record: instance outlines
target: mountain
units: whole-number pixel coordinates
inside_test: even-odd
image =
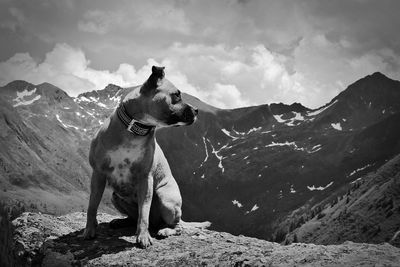
[[[291,241],[321,244],[339,244],[346,240],[350,240],[356,242],[361,242],[378,243],[389,242],[394,245],[400,247],[400,205],[399,201],[400,197],[400,154],[383,165],[375,172],[371,172],[358,178],[319,203],[308,209],[305,207],[289,216],[285,222],[281,222],[281,228],[284,224],[291,231],[286,238],[287,244]]]
[[[89,185],[89,179],[91,172],[87,159],[91,134],[99,124],[98,119],[93,117],[62,90],[50,84],[46,83],[35,85],[22,81],[14,81],[0,89],[0,125],[1,129],[0,144],[2,148],[0,152],[0,174],[1,200],[6,202],[15,207],[33,210],[40,210],[60,214],[74,210],[85,210],[87,205]]]
[[[348,184],[367,171],[373,171],[380,167],[385,161],[400,153],[398,114],[400,108],[393,104],[400,101],[400,96],[395,92],[400,92],[400,84],[387,78],[382,82],[382,75],[374,75],[366,77],[349,86],[343,93],[326,105],[315,110],[310,110],[294,105],[278,109],[279,105],[266,105],[230,110],[220,110],[214,114],[201,112],[199,122],[193,127],[159,130],[158,139],[169,159],[178,159],[169,162],[182,189],[184,201],[184,216],[196,220],[211,220],[216,230],[226,230],[235,234],[243,234],[270,239],[274,238],[275,221],[311,200],[317,203],[345,184]],[[369,95],[372,110],[368,113],[370,102],[353,101],[346,92],[363,92],[365,84],[373,84],[369,88],[376,88],[377,105],[373,104],[373,97]],[[359,168],[365,168],[354,176],[348,175]],[[387,106],[381,96],[387,96]],[[346,108],[346,115],[339,114]],[[381,112],[385,109],[391,112]]]
[[[262,105],[228,110],[215,108],[190,95],[183,94],[183,98],[200,110],[198,122],[190,126],[159,129],[157,133],[157,139],[165,153],[183,196],[183,219],[189,221],[213,221],[213,229],[272,240],[276,240],[280,222],[305,205],[314,206],[366,173],[375,171],[389,160],[400,153],[399,127],[400,101],[400,82],[392,80],[379,73],[374,73],[355,82],[324,106],[311,111],[297,102],[291,105],[279,104]],[[6,104],[2,105],[1,115],[2,133],[0,143],[6,149],[1,151],[0,185],[3,190],[0,199],[18,207],[60,214],[72,210],[81,210],[85,208],[87,199],[90,173],[87,158],[89,143],[98,127],[132,88],[122,88],[112,84],[101,90],[84,93],[74,98],[70,97],[61,89],[48,84],[34,85],[21,81],[15,81],[0,89],[1,98]],[[109,209],[109,191],[104,198],[102,209],[115,213],[114,209]],[[49,192],[58,197],[44,197]],[[29,203],[31,198],[36,199],[36,203]],[[12,116],[14,123],[7,123]]]
[[[335,123],[337,128],[342,128],[348,130],[354,130],[369,126],[381,120],[382,118],[398,112],[400,108],[400,103],[397,101],[400,97],[400,82],[390,79],[381,73],[378,72],[361,79],[352,84],[331,101],[328,105],[332,105],[329,111],[325,112],[324,116],[320,116],[318,126],[329,126],[330,123]]]
[[[400,249],[387,244],[361,244],[346,242],[340,245],[331,245],[327,246],[297,243],[286,246],[254,238],[196,228],[184,228],[181,235],[160,239],[154,239],[154,243],[149,249],[141,249],[137,247],[133,228],[114,230],[109,227],[109,221],[117,217],[102,213],[98,215],[99,224],[98,229],[98,237],[94,240],[85,240],[81,237],[85,223],[86,213],[76,212],[57,217],[45,214],[29,213],[24,213],[10,223],[15,229],[11,232],[7,233],[1,237],[11,236],[15,239],[8,242],[9,246],[4,248],[0,242],[0,262],[5,266],[139,266],[378,266],[396,266],[400,260]],[[15,247],[14,253],[8,254],[2,254],[10,247]],[[2,225],[6,225],[6,220],[1,220]],[[0,228],[3,233],[7,228]]]

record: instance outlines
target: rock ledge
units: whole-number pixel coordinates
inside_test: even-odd
[[[77,212],[58,217],[38,213],[25,213],[13,221],[14,229],[15,252],[19,262],[25,265],[62,266],[203,266],[302,266],[398,266],[400,262],[400,249],[387,244],[361,244],[346,242],[340,245],[323,246],[319,245],[298,243],[286,246],[258,239],[201,229],[185,229],[181,235],[158,240],[147,250],[140,249],[136,246],[133,229],[112,230],[108,226],[108,222],[117,217],[106,214],[98,214],[99,223],[98,236],[95,240],[83,240],[80,236],[85,225],[86,213]]]

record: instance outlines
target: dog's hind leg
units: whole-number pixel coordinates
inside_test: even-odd
[[[157,196],[159,199],[159,208],[161,216],[165,227],[163,229],[159,230],[157,235],[161,237],[165,237],[173,235],[179,235],[181,232],[181,228],[179,224],[182,214],[181,209],[182,201],[179,189],[174,179],[167,185],[158,189],[156,192]]]
[[[126,218],[120,219],[115,219],[110,222],[110,227],[114,229],[130,227],[136,227],[137,220],[138,216],[138,207],[136,203],[129,203],[122,198],[120,197],[114,192],[112,195],[112,199],[111,200],[116,209],[122,214],[127,216]]]
[[[99,204],[101,200],[105,188],[106,180],[105,175],[98,172],[94,170],[92,174],[90,189],[90,198],[87,213],[87,222],[85,230],[83,236],[86,239],[90,239],[95,237],[96,233],[97,221],[96,217]]]

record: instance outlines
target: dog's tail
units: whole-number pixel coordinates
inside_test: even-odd
[[[211,222],[207,221],[203,222],[186,222],[182,220],[179,223],[182,227],[188,229],[193,228],[202,229],[206,229],[210,227],[211,226]]]

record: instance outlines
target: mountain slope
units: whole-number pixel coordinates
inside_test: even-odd
[[[389,242],[400,247],[400,154],[378,169],[376,173],[372,172],[353,181],[346,191],[342,193],[345,189],[344,187],[334,198],[332,196],[312,208],[317,211],[311,219],[307,221],[298,228],[292,231],[287,237],[288,241],[296,239],[299,242],[303,242],[319,244],[339,244],[346,240],[350,240],[356,242],[363,242],[376,243]]]
[[[86,208],[88,197],[90,170],[87,160],[89,137],[85,131],[81,131],[86,125],[90,125],[91,120],[85,121],[81,116],[86,113],[62,90],[52,85],[45,83],[36,86],[22,81],[11,83],[0,89],[0,125],[1,129],[0,142],[2,149],[0,153],[0,180],[1,192],[0,199],[9,205],[60,214],[73,210],[82,210]],[[80,117],[75,114],[80,111]]]

